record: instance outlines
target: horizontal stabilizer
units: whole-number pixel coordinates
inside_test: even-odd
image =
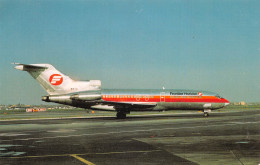
[[[30,64],[25,64],[15,63],[11,63],[18,66],[13,67],[16,69],[24,71],[35,70],[44,70],[48,68],[48,67],[42,65],[41,67],[38,63],[38,65]]]

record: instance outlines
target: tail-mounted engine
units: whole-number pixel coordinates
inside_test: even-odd
[[[74,94],[76,95],[72,95],[71,94],[70,99],[74,100],[85,101],[91,101],[100,100],[101,99],[101,95],[99,94]]]
[[[58,95],[48,96],[44,96],[42,97],[42,101],[48,102],[65,103],[69,103],[69,104],[73,102],[74,101],[94,101],[101,100],[102,97],[101,94],[75,94],[71,95]]]

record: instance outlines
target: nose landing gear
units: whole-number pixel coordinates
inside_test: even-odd
[[[205,109],[204,112],[204,117],[208,117],[210,112],[212,111],[209,109]]]
[[[208,117],[209,115],[209,113],[205,112],[204,113],[204,117]]]

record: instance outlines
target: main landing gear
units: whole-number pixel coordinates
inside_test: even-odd
[[[116,117],[118,119],[125,119],[126,117],[126,112],[118,111]]]

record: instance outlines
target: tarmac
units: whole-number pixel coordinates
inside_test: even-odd
[[[193,165],[197,164],[210,165],[220,164],[237,165],[256,165],[260,164],[260,110],[243,110],[224,113],[218,112],[212,114],[206,118],[200,113],[181,114],[151,115],[144,115],[130,116],[123,120],[119,120],[114,117],[71,118],[59,119],[16,120],[0,121],[0,165],[12,164],[27,165],[34,164],[41,165],[74,164],[78,165],[87,164],[107,165],[116,164],[138,164],[142,165],[147,164],[162,164]]]

